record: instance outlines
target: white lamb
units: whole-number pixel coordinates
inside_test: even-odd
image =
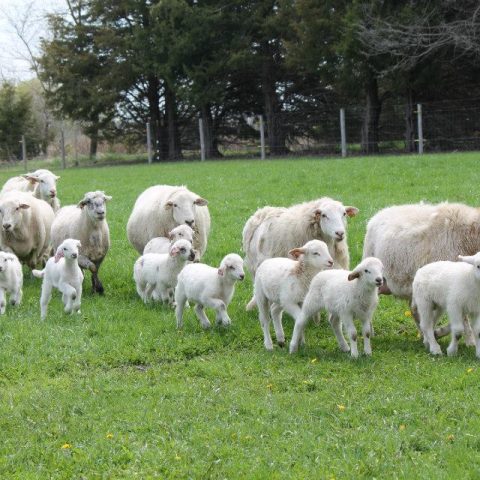
[[[51,298],[51,292],[54,287],[58,289],[62,294],[62,298],[65,308],[65,313],[71,313],[74,311],[80,313],[82,290],[83,274],[81,269],[78,264],[79,250],[81,244],[79,240],[73,239],[66,239],[58,246],[55,256],[50,258],[43,270],[32,270],[33,275],[38,278],[43,278],[41,297],[40,301],[41,309],[41,320],[46,319],[48,304]]]
[[[332,267],[334,263],[325,242],[318,240],[311,240],[302,247],[291,250],[288,254],[298,260],[293,260],[286,258],[274,258],[265,260],[259,267],[256,273],[254,287],[254,298],[259,310],[259,317],[264,335],[264,343],[267,350],[273,350],[272,339],[270,333],[270,314],[273,321],[276,337],[279,346],[284,347],[285,339],[282,323],[282,309],[296,319],[300,316],[301,310],[301,305],[308,290],[311,280],[319,271]],[[247,311],[254,307],[252,300],[247,307]]]
[[[464,331],[464,315],[467,314],[471,317],[476,347],[476,356],[480,359],[480,252],[472,256],[458,256],[460,262],[440,261],[428,264],[418,270],[414,278],[412,302],[418,313],[425,346],[435,355],[440,355],[442,351],[435,337],[434,328],[442,313],[446,311],[450,320],[451,332],[451,342],[447,349],[447,355],[456,355],[458,348],[458,342]]]
[[[243,260],[239,255],[231,253],[223,258],[218,269],[204,264],[197,263],[187,265],[178,276],[178,282],[175,293],[177,328],[183,328],[183,311],[187,300],[196,302],[195,311],[203,328],[208,329],[211,325],[204,311],[204,307],[213,308],[216,312],[216,322],[225,326],[230,325],[231,320],[227,313],[227,309],[233,297],[235,281],[244,279]]]
[[[296,352],[303,337],[306,324],[309,318],[320,310],[325,309],[329,314],[329,320],[334,332],[341,350],[346,351],[351,350],[351,357],[358,358],[357,337],[357,332],[353,322],[354,318],[359,318],[362,323],[362,332],[364,339],[364,352],[367,356],[372,354],[370,339],[372,332],[371,320],[375,309],[378,303],[378,288],[383,284],[383,266],[381,261],[372,257],[367,257],[351,272],[343,270],[324,271],[317,274],[313,279],[303,304],[301,314],[296,322],[290,346],[290,353]],[[346,342],[342,332],[342,324],[345,325],[350,342],[350,348]]]
[[[1,252],[0,250],[0,314],[4,314],[6,310],[6,294],[10,294],[10,305],[15,306],[20,305],[22,298],[23,276],[22,267],[17,257],[13,253]]]
[[[151,299],[160,299],[173,305],[173,290],[177,283],[177,276],[188,261],[193,261],[195,254],[191,242],[182,238],[173,243],[170,248],[169,253],[163,254],[153,253],[149,253],[142,256],[135,262],[134,269],[134,277],[137,291],[142,300],[146,303]]]
[[[193,240],[194,232],[192,228],[185,224],[184,225],[180,225],[174,228],[169,232],[167,237],[156,237],[150,240],[145,247],[143,251],[144,255],[148,253],[168,253],[171,246],[174,242],[178,240],[183,239],[187,240],[193,244]]]

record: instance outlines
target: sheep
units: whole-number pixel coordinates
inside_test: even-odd
[[[56,182],[61,178],[46,169],[38,169],[36,171],[19,176],[11,178],[5,183],[0,193],[2,194],[9,191],[16,190],[14,191],[33,192],[33,197],[46,201],[52,208],[54,212],[58,211],[60,207],[60,203],[57,196],[57,189]]]
[[[415,275],[412,288],[412,302],[417,310],[426,348],[434,355],[441,355],[442,351],[435,337],[434,328],[442,313],[446,311],[450,320],[451,330],[451,341],[446,353],[451,356],[456,354],[458,349],[458,341],[464,331],[463,317],[466,313],[473,317],[473,328],[476,347],[476,356],[480,359],[480,252],[472,256],[458,256],[460,262],[440,261],[428,264],[420,268]]]
[[[429,263],[442,260],[447,261],[455,261],[459,255],[473,255],[480,250],[480,210],[463,204],[443,202],[439,204],[411,204],[389,207],[379,211],[368,221],[363,253],[364,257],[375,256],[384,263],[386,284],[380,289],[380,293],[391,293],[395,296],[406,299],[411,303],[412,295],[412,285],[416,270]],[[468,320],[465,318],[466,343],[470,345],[475,344]],[[450,332],[448,326],[435,331],[437,336],[442,336]],[[412,312],[418,327],[419,322],[416,310],[412,305]]]
[[[106,219],[106,202],[112,200],[111,196],[107,195],[102,191],[86,192],[81,201],[76,205],[65,206],[57,212],[51,231],[53,246],[55,250],[66,238],[78,238],[82,245],[80,251],[79,264],[82,269],[89,269],[91,273],[92,287],[94,293],[104,294],[104,287],[98,276],[99,269],[110,247],[110,239],[109,228]]]
[[[141,299],[146,303],[151,299],[160,299],[173,305],[173,290],[177,282],[177,277],[179,273],[185,265],[187,261],[193,261],[195,254],[191,242],[182,238],[173,243],[170,248],[169,253],[164,254],[152,253],[148,253],[140,257],[134,264],[134,277],[137,291]]]
[[[350,350],[352,358],[357,358],[359,354],[357,346],[357,332],[353,322],[354,317],[358,317],[362,323],[362,332],[364,340],[364,352],[367,356],[372,354],[370,339],[372,332],[372,326],[371,322],[374,311],[378,303],[378,289],[383,283],[383,264],[378,258],[369,257],[362,260],[352,272],[345,270],[320,271],[313,279],[304,300],[301,313],[296,322],[290,345],[290,353],[296,352],[303,337],[306,324],[309,318],[323,308],[329,312],[329,320],[342,352]],[[345,325],[350,342],[350,348],[346,342],[342,332],[342,324]]]
[[[62,300],[65,306],[64,311],[71,314],[74,311],[80,313],[82,291],[83,273],[78,263],[79,253],[81,242],[76,239],[68,238],[57,247],[55,255],[48,260],[43,270],[33,270],[32,272],[35,277],[43,279],[40,302],[41,310],[41,319],[45,320],[47,313],[48,304],[51,298],[51,292],[54,287],[58,289],[62,294]]]
[[[207,240],[210,229],[210,214],[207,206],[208,202],[183,186],[156,185],[145,190],[137,199],[127,224],[127,237],[134,248],[141,254],[149,240],[155,237],[167,237],[168,233],[176,226],[186,224],[192,228],[195,232],[193,245],[194,249],[199,251],[199,257],[203,256],[207,247]]]
[[[318,240],[311,240],[302,247],[291,250],[288,254],[298,260],[292,260],[288,258],[273,258],[264,260],[259,267],[255,276],[254,291],[254,298],[259,310],[259,317],[264,335],[264,344],[267,350],[273,349],[269,326],[270,322],[270,310],[273,321],[276,336],[279,346],[283,347],[285,342],[281,316],[283,309],[296,320],[301,312],[301,306],[311,281],[315,274],[324,269],[332,267],[334,263],[325,242]],[[247,310],[253,307],[252,302],[247,306]]]
[[[183,328],[183,311],[187,300],[196,302],[195,311],[201,324],[204,329],[210,328],[211,325],[204,311],[204,307],[214,308],[216,312],[216,322],[225,326],[231,325],[231,320],[226,311],[233,297],[235,282],[244,280],[243,260],[238,254],[230,253],[223,258],[218,269],[201,263],[188,264],[179,274],[175,295],[177,328]]]
[[[174,228],[169,232],[167,237],[156,237],[150,240],[145,247],[142,254],[153,253],[168,253],[171,246],[174,242],[180,239],[185,239],[192,243],[193,243],[193,238],[194,232],[192,228],[186,224],[180,225]]]
[[[22,268],[18,259],[15,254],[4,252],[0,252],[0,314],[4,314],[6,310],[6,294],[10,294],[10,303],[12,306],[16,306],[20,304],[22,299],[23,275]]]
[[[31,269],[36,268],[38,262],[45,258],[50,250],[50,231],[54,216],[53,210],[42,200],[37,199],[27,192],[11,191],[0,195],[0,218],[2,227],[0,231],[0,250],[15,254],[21,262],[27,264]]]

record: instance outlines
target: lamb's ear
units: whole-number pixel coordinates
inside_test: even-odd
[[[21,176],[27,180],[32,184],[38,183],[39,181],[38,177],[37,177],[30,173],[26,173],[28,174],[22,174]]]
[[[219,268],[218,269],[218,275],[220,276],[224,276],[225,272],[225,267],[223,266]]]
[[[63,249],[60,245],[57,249],[55,256],[55,258],[54,260],[56,264],[60,259],[64,257],[64,254]]]
[[[165,204],[165,209],[169,209],[173,207],[173,202],[171,201],[167,201]]]
[[[26,209],[30,208],[30,205],[22,203],[22,204],[19,205],[19,208],[24,209]]]
[[[465,256],[460,255],[458,256],[458,260],[459,260],[466,263],[473,265],[474,263],[474,256]]]
[[[173,237],[172,231],[170,231],[169,233],[168,231],[167,238],[171,241]]]
[[[291,250],[288,253],[289,256],[295,259],[298,259],[299,256],[305,253],[305,250],[302,248],[295,248]]]
[[[348,276],[348,280],[351,281],[355,280],[353,279],[358,279],[360,276],[360,272],[356,271],[352,271]]]
[[[198,197],[194,202],[195,205],[202,206],[206,206],[208,205],[208,201],[207,200],[200,197]]]
[[[359,209],[353,206],[346,206],[345,209],[346,213],[349,217],[353,217],[357,215],[359,213]]]
[[[77,248],[81,248],[82,246],[80,241],[79,240],[75,243],[77,244]]]
[[[16,256],[14,254],[10,253],[5,253],[4,255],[6,259],[10,261],[14,261],[16,258]]]
[[[175,246],[170,249],[169,253],[171,257],[176,257],[180,251],[180,249],[176,246]]]

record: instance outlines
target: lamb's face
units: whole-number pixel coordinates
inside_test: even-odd
[[[382,286],[383,282],[383,270],[384,268],[382,262],[378,259],[374,257],[367,257],[357,266],[349,276],[349,280],[352,280],[356,278],[360,278],[364,282],[369,285],[378,287]]]
[[[195,252],[190,241],[182,239],[174,242],[170,248],[169,253],[171,257],[178,257],[185,261],[193,261],[195,258]]]
[[[190,192],[178,192],[165,204],[165,208],[171,210],[174,221],[177,225],[181,225],[185,224],[189,226],[193,229],[195,224],[195,206],[204,206],[208,204],[206,200],[193,194]]]
[[[87,214],[92,221],[103,221],[106,217],[107,208],[106,207],[106,202],[112,198],[104,194],[103,192],[98,191],[96,192],[89,192],[85,194],[84,199],[77,205],[82,209],[86,208]]]
[[[476,280],[480,282],[480,252],[472,256],[459,256],[459,260],[472,265],[473,267],[473,272]]]
[[[15,258],[13,254],[5,252],[0,252],[0,274],[7,271],[9,266],[13,263],[14,258]]]
[[[344,239],[346,234],[346,220],[347,216],[353,216],[357,214],[359,210],[354,207],[345,207],[342,203],[333,200],[329,201],[323,201],[315,211],[315,217],[322,231],[328,237],[336,241],[340,241]]]
[[[56,253],[55,258],[55,262],[58,262],[60,258],[64,258],[67,260],[74,260],[78,258],[79,253],[79,249],[81,245],[80,241],[75,239],[65,239],[59,246]]]
[[[4,232],[11,232],[13,231],[22,224],[23,216],[25,210],[29,209],[30,205],[22,202],[13,198],[8,198],[0,202],[0,219],[2,223],[2,228]]]
[[[193,232],[192,228],[185,224],[184,225],[180,225],[176,227],[169,232],[169,238],[171,242],[174,242],[182,239],[187,240],[192,243],[193,243]]]
[[[328,250],[328,248],[324,241],[317,240],[313,240],[306,243],[303,248],[305,261],[314,267],[321,270],[325,269],[330,268],[335,264]]]
[[[244,279],[245,275],[243,267],[243,259],[239,255],[235,254],[227,254],[222,261],[218,270],[218,274],[221,276],[228,276],[234,280],[238,280],[242,281]]]

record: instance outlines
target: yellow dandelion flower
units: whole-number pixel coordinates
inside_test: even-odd
[[[274,388],[273,387],[273,384],[269,383],[268,385],[267,383],[267,388],[270,389]]]
[[[467,373],[472,373],[474,369],[472,368],[468,368],[467,371]]]
[[[409,310],[408,310],[404,312],[404,315],[407,317],[412,317],[412,312]]]
[[[455,438],[456,437],[452,434],[449,434],[446,438],[446,440],[452,442]]]
[[[108,439],[114,438],[112,437],[114,436],[113,433],[107,433],[106,436],[107,440]]]
[[[318,361],[318,358],[313,358],[310,363],[314,364],[315,363]]]
[[[406,429],[406,425],[405,424],[401,424],[399,427],[399,428],[400,431],[404,431]]]
[[[175,456],[175,460],[178,460],[176,461],[181,460],[181,458],[177,453]]]
[[[66,443],[62,445],[61,448],[62,449],[71,449],[72,447],[72,445],[68,443]]]
[[[345,406],[341,404],[337,404],[337,406],[338,410],[342,412],[345,411],[346,407]]]

